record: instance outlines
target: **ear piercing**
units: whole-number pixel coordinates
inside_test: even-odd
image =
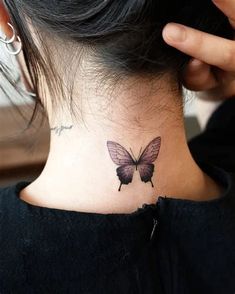
[[[12,32],[12,37],[9,39],[6,38],[8,37],[2,38],[0,36],[0,43],[1,41],[4,45],[5,44],[7,52],[11,55],[17,55],[21,52],[22,48],[22,43],[20,37],[17,35],[16,34],[15,28],[9,23],[7,23],[10,28],[11,28]],[[12,50],[13,44],[16,40],[18,41],[19,45],[18,49],[14,50]]]

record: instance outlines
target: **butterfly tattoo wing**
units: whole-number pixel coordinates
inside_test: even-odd
[[[134,172],[136,164],[129,152],[126,149],[116,142],[108,141],[107,144],[110,156],[114,163],[119,166],[116,171],[117,171],[117,175],[121,183],[119,190],[120,191],[122,184],[126,184],[126,185],[132,182]]]
[[[154,165],[153,163],[157,158],[158,157],[161,145],[161,137],[157,137],[149,143],[141,155],[137,163],[139,172],[140,174],[141,180],[146,183],[149,182],[151,182],[153,187],[152,178],[154,171]]]
[[[140,172],[140,177],[142,181],[143,182],[148,183],[146,182],[151,182],[152,184],[152,188],[153,186],[152,179],[151,181],[154,171],[154,164],[142,164],[138,166],[139,174]]]

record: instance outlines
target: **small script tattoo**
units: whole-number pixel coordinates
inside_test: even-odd
[[[59,136],[60,136],[63,131],[65,130],[69,130],[73,128],[73,125],[69,126],[57,126],[49,129],[52,131],[55,131],[55,134]]]
[[[161,145],[161,137],[157,137],[149,143],[142,153],[142,147],[140,150],[138,158],[135,157],[131,149],[130,148],[130,153],[122,146],[118,143],[112,141],[108,141],[107,144],[108,150],[111,158],[114,163],[119,166],[116,170],[117,175],[120,181],[120,185],[118,191],[122,191],[121,190],[122,185],[127,185],[132,182],[135,170],[139,172],[141,181],[145,183],[150,182],[153,188],[152,178],[154,171],[154,163],[158,157]]]

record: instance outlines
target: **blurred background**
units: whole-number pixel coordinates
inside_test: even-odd
[[[23,95],[19,95],[15,89],[5,80],[0,70],[1,85],[4,85],[0,91],[0,187],[6,186],[21,181],[32,181],[40,174],[45,164],[49,150],[49,126],[44,113],[40,113],[37,117],[37,119],[30,128],[26,127],[32,115],[34,107],[34,103],[32,98],[26,91]],[[213,103],[199,101],[193,92],[185,91],[185,122],[188,140],[198,134],[204,127],[209,116],[216,105]],[[20,79],[19,72],[15,58],[10,56],[5,51],[5,49],[1,44],[0,49],[0,60],[6,64],[18,85],[23,89],[23,85],[20,85]],[[10,99],[5,95],[10,92]],[[43,124],[41,124],[43,117],[45,118]]]

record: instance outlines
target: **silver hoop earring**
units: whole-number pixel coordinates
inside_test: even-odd
[[[12,42],[11,44],[7,43],[5,44],[7,52],[11,55],[15,55],[15,56],[19,54],[21,52],[22,48],[22,44],[21,40],[19,36],[17,36],[17,39],[19,44],[19,48],[16,50],[15,51],[9,48],[11,46],[12,48]]]
[[[14,27],[9,23],[7,23],[8,25],[12,30],[13,36],[8,40],[9,39],[5,38],[6,39],[0,38],[0,42],[4,43],[5,44],[9,44],[13,43],[16,38],[16,35]]]
[[[16,33],[14,27],[9,23],[7,23],[8,25],[12,30],[13,36],[9,39],[6,38],[8,37],[2,38],[0,36],[0,43],[1,41],[4,45],[5,44],[7,52],[11,55],[17,55],[21,52],[22,48],[22,44],[21,40],[19,36],[16,36]],[[19,48],[16,50],[12,49],[13,46],[12,45],[15,40],[17,40],[19,43]]]

